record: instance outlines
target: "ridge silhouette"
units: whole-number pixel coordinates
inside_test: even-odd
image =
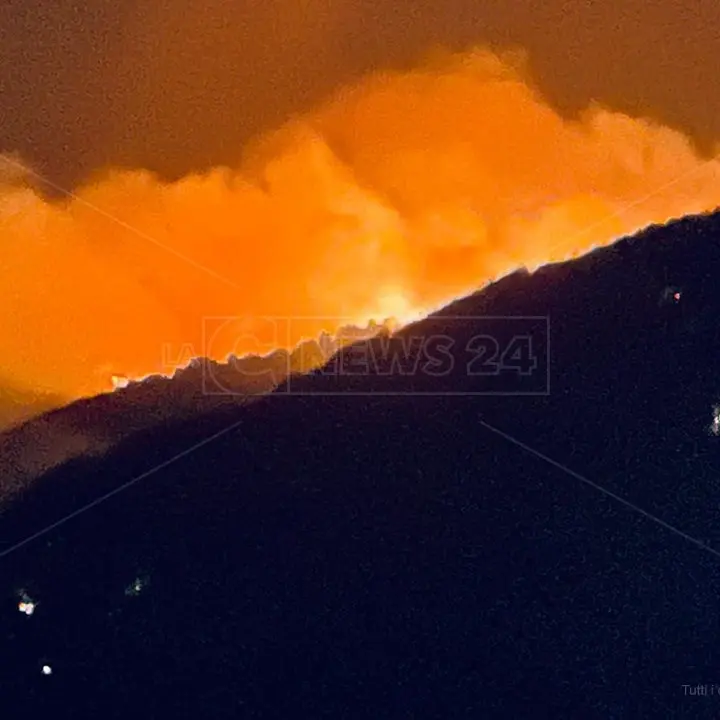
[[[712,548],[720,549],[718,436],[712,430],[714,406],[720,402],[720,296],[720,214],[687,218],[644,231],[577,260],[513,274],[400,332],[393,340],[444,333],[458,339],[487,331],[484,316],[547,316],[550,328],[547,394],[427,396],[437,380],[407,375],[310,373],[243,407],[234,404],[138,433],[101,458],[77,458],[41,477],[0,518],[1,552],[137,477],[144,478],[2,558],[3,707],[40,717],[40,712],[84,716],[285,717],[321,718],[715,717],[714,698],[687,697],[682,685],[712,684],[718,660],[718,557],[576,479],[575,472]],[[443,391],[492,392],[495,380],[465,374],[460,364],[438,384]],[[18,597],[38,601],[32,618],[17,611]],[[191,452],[192,447],[219,432],[225,433]],[[511,443],[488,426],[517,439]]]

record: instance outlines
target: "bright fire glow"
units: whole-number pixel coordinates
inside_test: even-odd
[[[313,112],[258,140],[237,169],[220,168],[167,185],[145,171],[115,172],[84,187],[63,203],[50,203],[18,181],[17,164],[0,166],[0,355],[3,359],[3,383],[46,390],[71,397],[97,393],[155,373],[170,375],[196,355],[220,359],[274,345],[287,348],[327,327],[329,317],[357,323],[393,316],[405,323],[520,266],[531,268],[576,256],[653,222],[716,208],[720,198],[720,162],[700,159],[686,136],[658,124],[593,107],[577,122],[561,118],[530,85],[516,56],[502,58],[479,49],[415,71],[377,74],[342,90]],[[280,336],[261,337],[264,319],[303,317]],[[230,316],[248,319],[237,333],[214,331]]]

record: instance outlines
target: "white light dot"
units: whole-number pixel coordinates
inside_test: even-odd
[[[713,407],[713,419],[710,427],[710,431],[713,435],[720,436],[720,406],[717,405]]]
[[[26,602],[20,602],[18,605],[18,610],[23,613],[29,616],[33,614],[35,610],[35,603],[29,601]]]
[[[137,577],[125,590],[125,594],[129,596],[137,596],[146,589],[148,582],[147,577]]]
[[[52,673],[52,668],[48,665],[43,665],[42,670],[43,675],[51,675]]]

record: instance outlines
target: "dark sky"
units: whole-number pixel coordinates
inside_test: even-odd
[[[0,6],[0,152],[15,151],[56,182],[68,188],[104,166],[146,167],[170,178],[218,164],[235,164],[248,138],[309,107],[341,85],[366,72],[415,64],[435,45],[460,50],[474,44],[526,47],[537,82],[554,104],[570,114],[594,98],[615,109],[650,116],[688,132],[706,152],[720,135],[720,93],[717,88],[720,51],[720,3],[713,0],[625,0],[618,2],[539,0],[252,0],[4,0]]]

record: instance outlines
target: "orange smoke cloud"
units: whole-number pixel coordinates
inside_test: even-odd
[[[342,316],[360,320],[430,309],[515,268],[568,258],[653,222],[716,208],[720,194],[720,162],[701,160],[682,133],[594,106],[577,122],[561,118],[528,82],[522,58],[475,50],[414,71],[376,74],[342,90],[311,114],[295,119],[249,148],[239,169],[222,168],[166,185],[147,172],[114,172],[81,188],[64,203],[47,202],[17,176],[17,163],[9,158],[0,174],[0,263],[0,355],[5,376],[14,384],[74,397],[109,389],[112,375],[140,376],[172,370],[172,364],[207,352],[222,360],[228,352],[256,349],[227,334],[208,345],[206,318],[228,316]],[[304,319],[280,345],[328,327],[330,321]]]

